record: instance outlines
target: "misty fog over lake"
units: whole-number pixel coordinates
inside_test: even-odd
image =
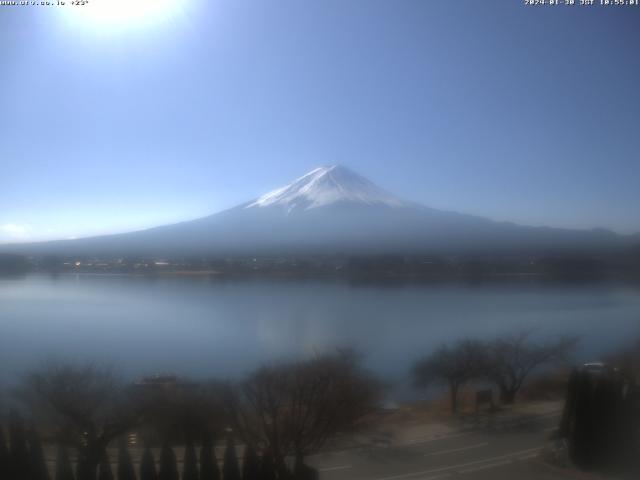
[[[578,362],[594,360],[640,335],[640,288],[636,285],[605,283],[567,285],[531,279],[471,284],[461,282],[388,286],[358,285],[337,281],[299,280],[226,280],[186,277],[159,278],[107,275],[34,275],[22,278],[0,280],[0,355],[5,383],[37,363],[53,357],[83,361],[90,360],[112,364],[133,377],[157,373],[174,373],[195,378],[235,378],[265,362],[305,357],[337,347],[354,347],[364,355],[366,367],[397,384],[406,383],[411,363],[443,343],[462,337],[487,338],[532,327],[540,338],[564,333],[582,336],[572,360]]]

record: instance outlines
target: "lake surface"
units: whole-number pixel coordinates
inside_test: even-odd
[[[539,337],[573,333],[583,337],[574,355],[574,361],[594,360],[602,354],[640,337],[640,288],[636,285],[613,284],[565,285],[528,279],[477,284],[449,283],[392,286],[352,285],[347,282],[299,280],[283,281],[270,279],[221,281],[204,278],[157,278],[93,275],[64,275],[56,277],[35,275],[20,279],[0,279],[0,379],[8,383],[23,371],[51,357],[107,362],[118,366],[131,376],[169,371],[194,377],[238,377],[263,362],[306,356],[337,347],[354,347],[362,352],[367,366],[382,376],[403,383],[413,362],[442,343],[463,337],[489,338],[496,335],[533,327]]]

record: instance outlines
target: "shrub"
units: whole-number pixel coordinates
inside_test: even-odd
[[[223,472],[223,480],[241,480],[241,476],[236,452],[234,443],[232,438],[228,438],[227,444],[224,455]]]
[[[140,480],[158,480],[157,472],[155,463],[155,459],[153,453],[147,444],[144,450],[141,460],[140,467]]]
[[[74,476],[73,471],[69,457],[67,449],[63,446],[59,446],[57,450],[55,476],[55,480],[74,480]]]
[[[197,462],[197,458],[193,442],[188,441],[184,452],[183,469],[182,480],[198,480],[199,477],[198,472]]]
[[[119,447],[118,458],[118,465],[117,470],[118,476],[118,480],[136,480],[136,476],[132,460],[127,448],[126,444],[122,442]]]

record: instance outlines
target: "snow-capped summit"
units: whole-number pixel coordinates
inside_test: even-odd
[[[247,205],[245,208],[255,208],[279,206],[290,212],[296,210],[308,210],[337,203],[347,203],[376,206],[399,207],[407,205],[404,201],[384,190],[358,174],[343,166],[337,165],[331,165],[317,168],[297,179],[290,184],[267,193]]]

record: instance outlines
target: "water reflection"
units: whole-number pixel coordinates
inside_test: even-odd
[[[235,377],[266,361],[306,356],[341,346],[352,346],[364,353],[367,366],[386,378],[404,380],[413,361],[443,343],[462,336],[483,339],[518,329],[534,328],[538,335],[574,334],[583,337],[575,353],[576,361],[590,360],[640,334],[640,293],[636,286],[617,283],[596,283],[583,285],[543,282],[528,278],[474,284],[450,282],[442,283],[377,285],[308,280],[283,281],[265,280],[222,281],[205,278],[172,278],[88,275],[32,276],[21,279],[0,279],[0,361],[5,367],[2,373],[5,380],[49,355],[113,362],[132,376],[161,370],[198,377]]]

